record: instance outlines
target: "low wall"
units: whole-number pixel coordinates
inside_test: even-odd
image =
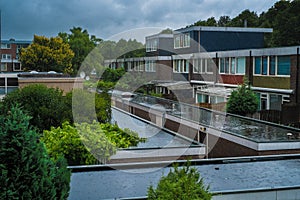
[[[279,142],[259,143],[244,137],[228,133],[221,130],[214,129],[214,127],[204,127],[196,123],[171,115],[169,115],[162,111],[157,110],[127,101],[123,101],[122,99],[112,98],[113,105],[130,113],[146,120],[150,121],[160,127],[165,128],[171,131],[178,133],[183,136],[204,144],[207,146],[208,156],[209,158],[230,157],[249,156],[268,155],[300,153],[300,142]]]

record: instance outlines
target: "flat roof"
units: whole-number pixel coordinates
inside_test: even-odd
[[[300,187],[300,155],[285,159],[276,159],[276,157],[265,157],[265,160],[260,157],[228,158],[224,159],[200,160],[195,162],[193,166],[197,168],[204,180],[205,184],[210,186],[210,191],[214,193],[219,193],[242,192],[281,189]],[[113,168],[100,168],[94,167],[94,169],[83,172],[73,172],[71,178],[71,188],[68,200],[79,199],[113,199],[139,197],[145,197],[147,194],[147,190],[150,185],[156,186],[162,175],[167,175],[171,168],[169,167],[162,167],[164,163],[160,162],[161,166],[149,164],[145,163],[135,164],[137,168],[129,165],[121,170],[117,170],[119,166],[113,166]],[[154,166],[149,168],[139,167],[142,164],[145,166]]]
[[[268,33],[272,33],[273,31],[273,29],[271,28],[254,28],[236,27],[221,27],[203,26],[193,26],[191,27],[183,28],[175,30],[174,33],[175,34],[179,32],[197,31],[210,31],[227,32],[251,32]]]
[[[1,43],[4,44],[30,44],[33,42],[30,40],[1,40]]]
[[[167,34],[157,33],[159,34],[150,35],[145,37],[146,40],[149,39],[164,38],[173,38],[173,34]]]

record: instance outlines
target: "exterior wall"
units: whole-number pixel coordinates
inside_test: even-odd
[[[239,85],[243,83],[243,81],[244,75],[229,75],[221,74],[220,77],[221,80],[219,81],[225,84],[230,84]]]
[[[173,80],[173,74],[172,61],[170,60],[158,60],[156,64],[156,75],[158,80]]]
[[[22,67],[21,70],[17,69],[15,70],[13,65],[16,64],[20,65],[20,62],[18,56],[19,51],[18,49],[18,45],[23,45],[21,46],[26,47],[32,42],[28,41],[17,41],[13,39],[9,40],[3,40],[2,39],[1,44],[10,44],[10,48],[8,49],[1,49],[1,63],[6,63],[7,68],[8,69],[3,71],[6,72],[11,72],[18,71],[22,71]],[[2,55],[5,54],[10,54],[11,56],[11,58],[9,59],[2,59]],[[1,69],[0,67],[0,71],[2,71]]]
[[[19,78],[19,88],[22,88],[30,84],[43,84],[47,86],[48,87],[54,88],[58,88],[64,91],[64,93],[68,93],[69,92],[73,89],[82,89],[83,87],[83,79],[75,78]]]
[[[254,33],[246,32],[238,32],[206,31],[201,31],[200,34],[200,43],[201,45],[207,52],[218,51],[245,49],[258,48],[263,48],[264,46],[264,33],[258,33],[252,32]]]
[[[173,41],[173,37],[166,38],[162,37],[161,38],[157,38],[158,40],[158,47],[156,51],[152,51],[146,52],[146,57],[157,56],[169,56],[174,54],[174,48]]]
[[[279,89],[290,89],[290,78],[286,77],[277,77],[259,76],[254,76],[253,79],[253,86],[256,87],[274,88]]]

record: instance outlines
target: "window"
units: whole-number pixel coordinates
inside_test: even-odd
[[[146,46],[146,52],[157,51],[158,47],[158,39],[149,39],[148,41],[147,39]]]
[[[291,67],[290,57],[288,56],[264,56],[262,57],[255,57],[254,60],[254,74],[257,75],[264,75],[283,76],[289,76],[290,74],[290,65]]]
[[[277,72],[278,75],[290,75],[290,57],[286,56],[278,56],[277,58],[278,60],[277,59],[278,64],[277,62],[278,65]]]
[[[235,58],[237,59],[236,68],[236,73],[239,74],[245,74],[246,65],[246,61],[245,57],[237,57],[239,58]]]
[[[7,71],[7,63],[1,63],[1,70],[0,71]]]
[[[270,56],[270,61],[269,74],[271,75],[275,75],[276,73],[276,57],[274,56]]]
[[[259,104],[260,111],[261,110],[281,110],[283,102],[289,102],[289,97],[288,95],[284,95],[268,93],[257,93],[258,98],[260,99]]]
[[[229,58],[220,58],[219,63],[219,73],[222,74],[245,74],[245,70],[246,66],[245,57],[239,57],[237,58],[231,57]]]
[[[189,62],[183,59],[179,59],[181,60],[174,60],[173,63],[173,72],[180,73],[188,73],[189,71]]]
[[[11,55],[12,54],[2,54],[2,59],[10,60],[12,58]]]
[[[14,63],[13,66],[13,70],[16,71],[21,71],[22,70],[21,67],[21,63]]]
[[[144,71],[143,67],[144,69],[143,65],[144,67],[144,65],[142,61],[135,61],[134,64],[134,70],[137,71]]]
[[[194,59],[193,62],[193,71],[194,73],[205,74],[211,74],[213,71],[214,62],[210,59],[206,58],[208,59]]]
[[[133,71],[133,67],[132,62],[128,62],[127,65],[127,70],[129,71]]]
[[[190,47],[190,37],[189,33],[184,33],[186,34],[179,34],[174,36],[174,48],[185,48]]]
[[[148,72],[155,72],[156,70],[156,65],[155,61],[146,61],[145,66],[145,71]]]
[[[1,44],[1,49],[11,49],[11,44]]]

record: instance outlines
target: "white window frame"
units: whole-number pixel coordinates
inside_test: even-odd
[[[21,63],[13,63],[13,71],[22,71],[22,67]],[[20,65],[20,68],[18,69],[17,70],[15,65],[18,64]]]
[[[2,54],[2,59],[5,60],[11,60],[12,59],[12,55],[10,54]]]
[[[278,75],[278,56],[275,56],[275,73],[276,74],[272,75],[270,73],[271,61],[271,57],[274,57],[272,54],[271,56],[254,56],[253,59],[253,75],[256,76],[260,76],[267,77],[265,76],[276,77],[289,77],[292,75]],[[259,58],[258,57],[261,59],[261,65],[262,67],[263,57],[267,57],[267,74],[265,75],[261,73],[263,72],[261,72],[258,74],[255,73],[255,58]],[[291,69],[291,66],[290,67]]]
[[[11,44],[1,44],[1,49],[11,49]]]
[[[0,71],[7,71],[7,63],[1,63],[1,67],[0,65],[1,68]]]
[[[153,60],[147,60],[149,61],[145,61],[145,71],[148,72],[156,72],[156,62]]]
[[[210,60],[210,58],[196,58],[198,59],[193,59],[193,73],[198,74],[213,74],[213,68],[212,71],[208,71],[208,67]],[[198,71],[194,70],[197,69],[198,69]],[[212,60],[211,62],[213,62]]]
[[[173,72],[176,73],[189,73],[189,61],[184,59],[179,59],[177,60],[173,60]]]
[[[174,49],[187,48],[191,47],[190,46],[190,33],[188,32],[189,33],[185,33],[174,35]]]
[[[234,75],[245,75],[245,73],[241,73],[237,73],[237,70],[238,58],[245,58],[245,63],[246,61],[246,58],[244,57],[221,57],[223,58],[219,58],[219,74]],[[222,62],[220,61],[223,59],[228,59],[228,73],[226,73],[225,66],[224,67],[224,72],[221,72],[221,66]],[[232,69],[232,64],[234,60],[234,65]],[[245,71],[246,73],[246,63],[245,64]],[[232,70],[234,67],[234,72],[232,72]]]

